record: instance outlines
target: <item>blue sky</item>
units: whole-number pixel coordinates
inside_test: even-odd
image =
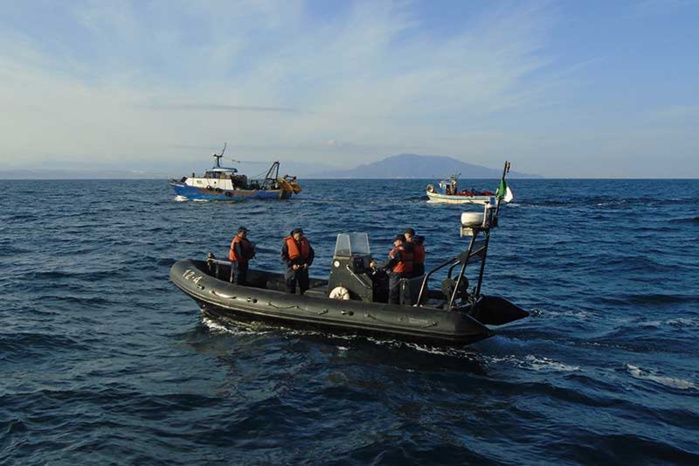
[[[401,153],[448,156],[497,169],[507,158],[516,171],[551,177],[699,178],[699,0],[566,0],[560,1],[434,0],[430,1],[236,0],[89,0],[1,0],[0,9],[0,168],[97,168],[144,169],[189,166],[198,172],[210,163],[209,154],[228,142],[227,154],[249,161],[293,161],[346,169]]]

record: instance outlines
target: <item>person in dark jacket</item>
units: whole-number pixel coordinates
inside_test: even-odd
[[[425,257],[424,236],[416,235],[414,228],[406,228],[405,235],[407,242],[412,244],[414,249],[413,268],[413,277],[416,277],[424,275],[425,269]]]
[[[288,293],[295,294],[296,290],[296,284],[298,283],[301,296],[309,287],[309,275],[308,268],[311,266],[314,259],[314,251],[301,228],[296,228],[284,240],[281,251],[281,260],[285,263],[286,269],[285,273],[286,289]]]
[[[245,285],[247,281],[248,263],[255,255],[255,244],[249,241],[247,237],[248,230],[245,226],[240,226],[230,245],[229,254],[229,259],[231,262],[231,274],[230,281],[240,285]]]
[[[413,262],[413,250],[411,245],[407,241],[405,235],[399,234],[394,237],[394,248],[389,252],[387,261],[379,263],[372,261],[370,266],[377,269],[387,271],[389,275],[389,304],[399,304],[400,298],[399,280],[402,278],[409,278],[412,276]]]

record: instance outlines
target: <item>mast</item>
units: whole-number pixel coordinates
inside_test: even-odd
[[[279,178],[279,168],[280,164],[279,161],[275,161],[270,168],[267,173],[264,180],[263,185],[271,184]]]
[[[465,251],[435,267],[425,275],[418,297],[417,305],[422,304],[422,299],[426,294],[427,281],[437,271],[445,267],[450,266],[447,278],[452,279],[452,271],[459,269],[454,281],[454,288],[451,292],[447,306],[448,310],[457,307],[456,301],[459,296],[462,284],[468,285],[468,280],[465,275],[467,267],[475,256],[479,257],[480,261],[476,283],[474,287],[473,299],[479,299],[482,285],[490,238],[492,228],[497,227],[500,203],[504,193],[497,192],[497,199],[491,197],[489,202],[485,204],[482,219],[476,224],[470,222],[464,223],[464,216],[469,213],[462,214],[460,233],[462,237],[471,237],[468,247]],[[506,189],[505,176],[509,172],[510,164],[506,160],[500,185]],[[477,246],[477,239],[482,239],[482,244]]]
[[[495,225],[497,225],[497,220],[502,198],[506,195],[507,185],[505,179],[507,173],[509,173],[510,167],[511,165],[509,161],[506,161],[504,165],[500,186],[498,187],[496,204],[495,215]]]
[[[221,154],[214,153],[213,156],[215,159],[215,164],[214,168],[221,168],[221,166],[220,161],[224,154],[228,143],[224,142],[224,146],[222,150]]]

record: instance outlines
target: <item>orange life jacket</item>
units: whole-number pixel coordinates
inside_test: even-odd
[[[407,273],[412,272],[413,268],[413,261],[414,255],[412,251],[408,252],[405,247],[401,245],[393,248],[389,254],[389,259],[393,257],[400,251],[400,261],[393,266],[392,271],[395,273]]]
[[[251,244],[248,240],[236,235],[233,239],[230,246],[229,255],[229,260],[233,262],[247,263],[250,257],[249,253]],[[235,247],[236,243],[241,243],[243,257],[237,257],[237,254],[235,252]]]
[[[285,240],[288,250],[289,259],[293,261],[299,259],[307,260],[310,255],[310,246],[308,241],[305,237],[300,239],[300,250],[299,245],[293,237],[294,236],[287,236]]]

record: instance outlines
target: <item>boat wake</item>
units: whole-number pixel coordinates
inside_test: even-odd
[[[202,323],[210,330],[214,333],[234,335],[248,335],[252,333],[261,334],[269,333],[273,330],[268,326],[266,326],[259,322],[246,323],[242,322],[237,322],[233,325],[227,324],[219,320],[204,316],[202,318]]]

